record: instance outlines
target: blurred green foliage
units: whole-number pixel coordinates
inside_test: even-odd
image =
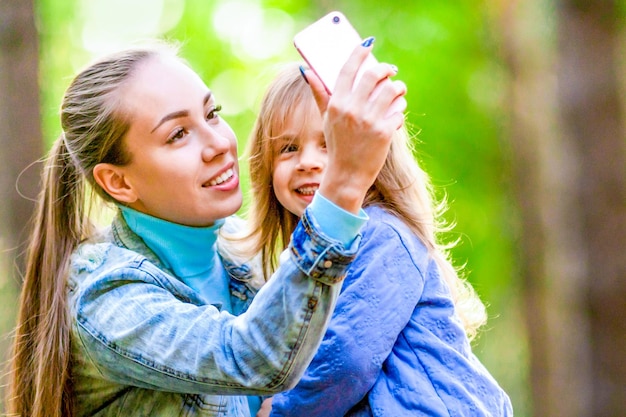
[[[37,0],[38,25],[41,35],[41,86],[44,136],[49,143],[59,134],[58,109],[62,94],[73,73],[99,52],[92,46],[126,42],[138,38],[155,36],[180,42],[182,54],[201,75],[225,107],[223,115],[236,132],[242,150],[253,123],[257,102],[276,64],[300,59],[290,41],[296,31],[332,10],[341,10],[363,36],[376,35],[374,52],[379,60],[395,64],[399,69],[398,77],[408,84],[409,111],[407,121],[416,135],[416,157],[431,176],[438,191],[449,200],[447,219],[457,225],[448,240],[460,240],[452,253],[458,265],[465,265],[467,276],[488,306],[490,321],[475,347],[477,354],[511,396],[517,417],[528,414],[527,361],[526,339],[521,321],[516,245],[518,228],[517,213],[510,194],[509,141],[506,130],[507,112],[508,74],[502,58],[501,37],[488,2],[477,0],[429,1],[358,1],[233,0],[139,1],[129,10],[130,2],[99,0]],[[154,16],[154,7],[162,8],[152,30],[132,31]],[[106,9],[97,9],[98,1]]]

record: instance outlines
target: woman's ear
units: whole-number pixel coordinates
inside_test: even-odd
[[[93,175],[96,182],[103,190],[116,200],[120,202],[129,204],[135,202],[138,198],[133,188],[124,175],[123,169],[121,167],[107,163],[98,163],[93,169]]]

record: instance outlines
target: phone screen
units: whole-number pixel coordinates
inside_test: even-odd
[[[294,44],[299,53],[324,84],[328,93],[332,94],[340,71],[354,49],[362,40],[359,34],[341,12],[335,11],[328,14],[296,34],[294,38]],[[355,82],[360,78],[361,73],[378,62],[371,53],[357,75]]]

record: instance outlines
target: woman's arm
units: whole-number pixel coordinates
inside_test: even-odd
[[[135,254],[123,266],[103,271],[83,269],[88,276],[75,295],[76,340],[80,343],[79,348],[105,379],[122,384],[187,393],[270,394],[292,387],[306,368],[320,341],[336,300],[345,271],[354,254],[354,249],[347,250],[317,232],[318,227],[307,213],[294,234],[289,248],[290,254],[269,283],[263,287],[245,313],[236,317],[210,306],[197,306],[175,289],[176,280],[167,278],[164,273]],[[115,247],[109,250],[121,252],[107,256],[121,256],[128,251]]]
[[[328,154],[328,164],[318,192],[339,207],[356,214],[361,208],[368,189],[373,183],[385,161],[393,133],[403,124],[406,105],[404,98],[406,87],[402,81],[380,82],[396,74],[392,66],[382,63],[374,65],[364,72],[361,78],[355,83],[357,71],[371,51],[371,42],[364,46],[357,46],[339,74],[332,97],[328,95],[320,79],[310,69],[304,73],[323,118],[323,128]],[[393,106],[397,111],[388,116],[388,110],[395,104],[401,103],[398,107]]]

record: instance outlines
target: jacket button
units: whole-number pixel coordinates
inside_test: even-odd
[[[327,260],[323,263],[323,267],[327,269],[331,267],[332,266],[332,262],[331,260]]]

